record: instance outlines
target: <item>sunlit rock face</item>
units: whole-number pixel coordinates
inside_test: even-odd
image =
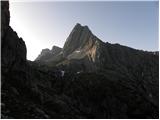
[[[63,48],[63,52],[64,56],[66,56],[70,54],[77,49],[77,50],[83,47],[88,40],[89,38],[92,34],[88,27],[86,26],[82,26],[78,23],[77,23],[70,34],[65,43]]]
[[[95,62],[97,56],[95,56],[99,53],[97,53],[98,49],[97,51],[99,45],[101,41],[95,36],[92,33],[88,27],[89,26],[82,26],[78,23],[77,23],[71,32],[64,45],[63,50],[63,55],[70,60],[71,59],[81,59],[85,57],[87,57],[90,61]]]
[[[63,48],[61,48],[63,49],[58,51],[58,55],[56,54],[52,54],[52,51],[43,52],[45,51],[43,49],[41,53],[37,58],[36,61],[43,62],[45,61],[47,65],[48,64],[51,65],[52,63],[60,65],[66,65],[73,66],[70,64],[75,63],[72,61],[75,61],[76,63],[80,63],[78,66],[81,64],[83,64],[82,68],[81,69],[91,70],[95,70],[97,69],[97,65],[99,61],[100,53],[99,54],[100,45],[104,43],[98,39],[95,35],[93,35],[91,31],[88,27],[89,26],[82,26],[81,24],[77,23],[71,32],[66,41]],[[80,61],[78,62],[76,61]]]

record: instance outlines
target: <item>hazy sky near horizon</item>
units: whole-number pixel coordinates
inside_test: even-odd
[[[92,2],[68,2],[44,1],[39,2],[10,2],[10,15],[11,17],[10,24],[17,33],[19,37],[22,37],[26,44],[27,48],[27,59],[34,60],[40,53],[42,49],[47,48],[51,49],[54,44],[60,47],[63,47],[65,41],[76,23],[80,23],[82,25],[87,25],[91,30],[93,34],[94,34],[104,42],[117,43],[128,46],[133,48],[146,50],[149,51],[153,51],[158,50],[158,1],[134,1],[130,2],[128,1],[124,1]]]

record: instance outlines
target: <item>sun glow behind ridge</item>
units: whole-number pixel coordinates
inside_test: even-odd
[[[44,18],[47,11],[44,11],[44,13],[42,8],[41,10],[41,4],[43,4],[44,3],[34,2],[10,2],[10,15],[11,13],[10,23],[11,27],[17,32],[18,36],[22,38],[25,42],[27,49],[27,59],[33,61],[39,55],[42,50],[43,49],[47,48],[51,49],[53,45],[56,45],[60,47],[63,47],[64,42],[67,37],[68,33],[61,32],[62,29],[58,29],[59,27],[60,26],[55,26],[51,24],[47,24],[45,20],[43,20],[43,16]],[[53,19],[51,15],[49,22],[53,20],[56,21],[56,19]],[[34,8],[34,4],[35,5],[39,3],[38,7]],[[36,14],[39,13],[39,15]],[[47,16],[48,18],[50,17],[48,16]]]
[[[22,37],[26,44],[27,48],[27,60],[33,60],[40,54],[41,50],[47,48],[51,49],[53,45],[63,47],[65,41],[76,23],[80,23],[83,25],[87,25],[91,29],[92,33],[105,42],[117,43],[138,49],[153,51],[158,50],[158,1],[148,2],[146,1],[142,2],[126,2],[124,1],[118,2],[71,2],[45,1],[41,0],[41,2],[37,1],[14,2],[10,1],[10,24],[12,28],[16,31],[19,37]]]

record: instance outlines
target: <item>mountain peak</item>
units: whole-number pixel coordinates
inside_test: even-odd
[[[79,23],[76,23],[75,27],[79,26],[83,26]]]
[[[92,33],[88,27],[89,26],[82,26],[81,24],[77,23],[71,32],[66,41],[64,45],[63,50],[64,56],[66,56],[70,53],[71,53],[75,50],[81,47],[88,41],[91,36],[93,36]]]
[[[53,46],[51,50],[47,48],[46,49],[42,49],[42,50],[40,54],[35,60],[38,61],[38,60],[45,61],[60,53],[62,50],[63,49],[57,46]]]
[[[84,26],[79,23],[76,23],[75,28],[79,27],[88,28],[89,29],[87,25],[84,25]]]
[[[55,51],[63,49],[59,47],[54,45],[51,50],[51,51]]]
[[[86,25],[84,25],[84,26],[79,23],[76,23],[76,24],[73,29],[72,31],[75,30],[80,29],[84,29],[90,31],[89,27]]]

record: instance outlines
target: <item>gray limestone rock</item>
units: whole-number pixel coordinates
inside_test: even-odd
[[[41,61],[45,62],[49,60],[50,59],[51,59],[55,56],[59,54],[62,50],[62,48],[55,46],[53,46],[51,50],[47,49],[43,49],[39,56],[34,60],[37,61]]]

